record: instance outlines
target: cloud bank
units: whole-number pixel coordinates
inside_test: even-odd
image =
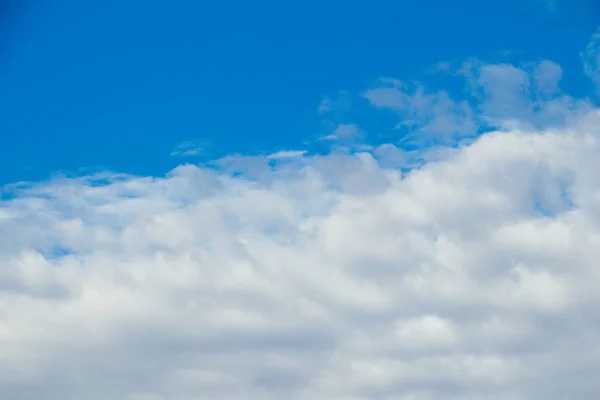
[[[409,163],[410,155],[392,143],[361,151],[311,155],[298,151],[279,157],[233,157],[218,168],[183,164],[164,177],[140,177],[108,173],[7,187],[0,203],[0,373],[0,397],[19,399],[102,399],[147,400],[170,399],[426,400],[441,399],[596,399],[599,392],[600,332],[597,320],[600,277],[600,111],[559,93],[560,66],[541,62],[530,68],[473,64],[464,71],[479,102],[475,107],[439,93],[407,92],[401,83],[387,81],[365,94],[375,106],[389,108],[424,133],[462,137],[484,123],[498,127],[446,151],[428,150],[420,167]]]

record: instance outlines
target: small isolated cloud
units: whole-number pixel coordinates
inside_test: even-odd
[[[339,124],[334,131],[330,134],[323,137],[322,140],[344,142],[350,142],[362,137],[362,133],[356,124]]]
[[[584,67],[584,71],[586,75],[588,75],[597,87],[597,89],[600,89],[600,31],[594,34],[590,40],[585,50],[581,54],[582,59]]]
[[[332,96],[325,96],[319,105],[318,112],[321,114],[333,114],[334,117],[346,114],[352,107],[352,102],[348,91],[340,90]]]
[[[321,102],[319,105],[318,110],[318,112],[322,114],[327,113],[330,111],[331,111],[332,105],[332,104],[331,100],[327,97],[325,97]]]
[[[266,157],[269,159],[281,159],[296,158],[301,157],[307,153],[306,151],[300,150],[282,150],[275,153],[271,154]]]
[[[205,144],[201,142],[197,141],[184,141],[175,147],[170,154],[171,156],[180,157],[189,157],[196,156],[204,152]]]
[[[438,62],[430,67],[427,71],[430,73],[448,73],[452,71],[452,64],[449,62]]]

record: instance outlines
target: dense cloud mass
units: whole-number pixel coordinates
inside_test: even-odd
[[[64,399],[183,400],[200,399],[397,400],[476,399],[595,399],[600,391],[600,335],[597,313],[600,297],[600,113],[588,106],[572,111],[572,101],[560,96],[568,105],[560,108],[560,124],[532,124],[489,132],[460,146],[421,154],[421,165],[408,161],[415,158],[389,143],[355,152],[342,151],[320,156],[289,151],[269,157],[231,157],[217,168],[183,165],[160,179],[106,173],[10,187],[0,206],[0,390],[0,399]],[[532,68],[545,108],[523,110],[537,118],[557,103],[543,93],[554,92],[560,69],[550,63]],[[418,107],[394,87],[368,93],[381,107],[411,107],[417,117],[430,108],[420,102]],[[479,117],[504,118],[516,109],[505,107],[511,86],[483,101]],[[504,67],[481,69],[476,78],[493,88],[499,73],[521,76],[520,72]],[[460,103],[458,119],[447,119],[453,127],[474,127],[466,104]],[[442,115],[457,109],[446,95],[420,96],[439,105]],[[426,114],[428,129],[440,122],[439,115]]]

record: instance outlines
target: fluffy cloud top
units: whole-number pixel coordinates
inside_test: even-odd
[[[399,121],[398,126],[408,128],[406,139],[427,144],[436,143],[445,145],[467,138],[473,137],[482,132],[498,129],[545,129],[551,127],[564,126],[583,116],[593,108],[587,99],[576,99],[563,93],[559,86],[563,72],[560,66],[550,61],[544,61],[516,66],[508,64],[488,64],[476,59],[463,63],[453,74],[464,79],[464,84],[470,96],[462,99],[454,99],[444,90],[435,91],[427,89],[422,83],[416,82],[409,84],[393,79],[382,79],[379,86],[366,91],[364,96],[373,106],[392,110],[398,114]],[[452,73],[452,68],[447,62],[434,66],[434,72]],[[589,74],[596,70],[591,67],[585,67]]]
[[[389,79],[382,79],[381,86],[365,92],[365,96],[371,104],[378,107],[389,108],[399,113],[400,119],[399,126],[405,126],[421,137],[434,135],[442,139],[446,143],[448,138],[463,137],[476,134],[477,128],[472,109],[466,101],[454,102],[446,91],[429,92],[419,83],[408,85],[400,81]]]
[[[312,156],[297,152],[255,158],[232,157],[215,169],[184,164],[161,178],[106,174],[10,187],[0,204],[0,398],[12,399],[121,399],[125,400],[192,399],[404,400],[463,399],[593,399],[599,394],[600,332],[597,320],[600,277],[600,111],[572,107],[572,99],[556,96],[560,67],[543,62],[526,71],[512,66],[477,66],[469,76],[483,98],[476,112],[442,94],[406,93],[403,86],[390,81],[368,93],[370,102],[411,114],[421,130],[440,134],[462,132],[485,116],[495,121],[518,119],[537,122],[490,132],[451,150],[422,155],[428,162],[418,168],[407,168],[405,152],[390,143],[362,152]],[[541,107],[521,102],[523,92],[534,93]],[[558,113],[559,109],[560,123],[545,124]]]

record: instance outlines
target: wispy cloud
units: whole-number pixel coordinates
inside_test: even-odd
[[[318,112],[321,114],[331,114],[335,115],[344,114],[348,112],[352,107],[352,101],[350,97],[349,92],[344,90],[341,90],[333,95],[328,96],[324,97],[318,107]]]
[[[429,67],[427,71],[430,73],[443,73],[450,72],[452,69],[452,65],[449,61],[445,61],[443,62],[439,62]]]
[[[394,111],[398,116],[398,126],[407,128],[409,133],[406,139],[429,144],[434,137],[437,142],[451,142],[473,137],[483,130],[513,128],[529,128],[534,127],[539,129],[566,124],[569,119],[584,115],[591,109],[591,103],[586,99],[575,99],[563,93],[559,85],[563,72],[560,66],[548,60],[516,66],[508,63],[490,64],[477,59],[472,59],[465,62],[456,70],[445,63],[443,71],[464,78],[468,96],[462,99],[452,98],[445,90],[429,90],[420,82],[405,83],[399,80],[387,78],[381,81],[380,85],[365,92],[365,96],[373,106]]]
[[[596,86],[599,91],[600,89],[600,31],[597,31],[591,38],[585,50],[581,54],[582,59],[584,66],[584,70],[585,74],[589,76],[592,80]]]
[[[186,141],[179,144],[171,151],[170,155],[177,157],[190,157],[199,155],[203,153],[205,149],[206,144],[202,142],[198,141]]]
[[[276,152],[267,156],[268,159],[278,159],[295,158],[302,157],[305,153],[306,155],[306,151],[302,150],[282,150],[277,152]]]
[[[437,91],[429,92],[419,83],[408,85],[398,81],[386,79],[382,81],[382,85],[367,91],[364,96],[376,107],[387,108],[397,112],[399,117],[399,126],[407,126],[411,133],[425,137],[437,136],[443,140],[447,138],[458,138],[472,135],[478,131],[470,105],[465,101],[455,101],[444,91]]]
[[[350,142],[362,137],[361,131],[356,124],[339,124],[332,133],[327,135],[322,138],[322,140],[331,141],[335,141]]]

